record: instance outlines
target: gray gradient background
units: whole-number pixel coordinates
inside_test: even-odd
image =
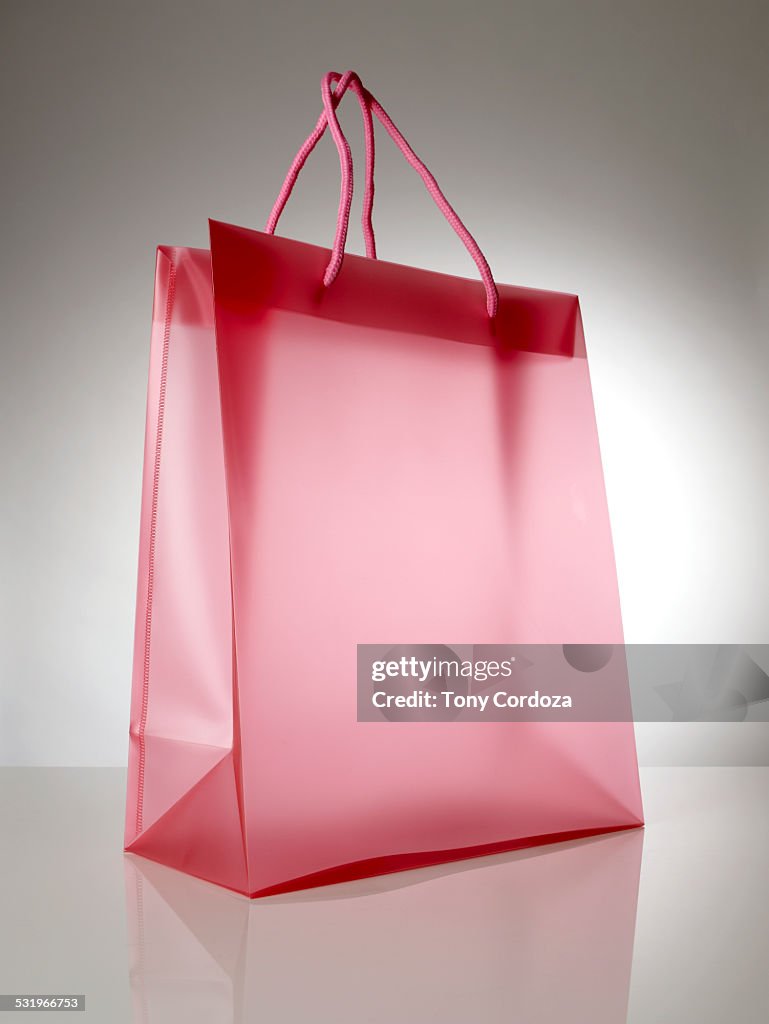
[[[769,306],[769,4],[689,2],[347,3],[236,3],[1,0],[0,17],[2,263],[0,697],[0,764],[121,764],[125,762],[154,246],[159,243],[207,246],[207,217],[261,228],[288,163],[320,110],[318,83],[323,70],[355,67],[391,112],[479,240],[500,281],[577,292],[582,298],[628,642],[760,643],[769,641],[769,428],[767,326]],[[380,132],[376,225],[382,258],[470,276],[474,267],[414,176]],[[764,725],[640,725],[639,752],[645,763],[767,763]],[[281,230],[319,244],[331,243],[338,190],[337,155],[327,139],[308,167]],[[341,116],[360,155],[359,114],[351,102]]]

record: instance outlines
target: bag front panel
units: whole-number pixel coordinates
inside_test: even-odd
[[[356,645],[360,643],[505,643],[622,642],[619,601],[590,387],[575,298],[549,293],[501,289],[503,336],[490,337],[472,289],[457,296],[456,279],[348,257],[340,277],[326,293],[317,284],[325,250],[213,224],[212,245],[217,338],[230,517],[243,798],[250,885],[254,891],[341,865],[419,852],[441,855],[516,839],[632,825],[640,818],[632,723],[358,723],[356,719]],[[414,309],[393,308],[393,288],[402,284],[403,301]],[[456,338],[458,321],[468,324],[469,343]]]

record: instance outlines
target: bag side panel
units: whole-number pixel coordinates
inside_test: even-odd
[[[149,373],[129,753],[129,773],[125,839],[127,848],[227,756],[232,747],[232,633],[227,513],[209,255],[207,251],[164,247],[158,249]]]

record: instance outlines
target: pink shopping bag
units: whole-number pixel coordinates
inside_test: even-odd
[[[322,116],[293,163],[264,233],[211,221],[208,251],[165,246],[158,249],[145,452],[125,848],[252,897],[636,826],[642,821],[632,722],[363,722],[356,717],[356,645],[381,643],[566,644],[623,642],[616,576],[578,299],[573,295],[496,285],[477,245],[382,107],[352,72],[324,76]],[[378,261],[371,226],[374,154],[372,112],[413,165],[479,268],[481,282]],[[279,216],[306,158],[328,125],[339,150],[342,184],[337,234],[331,251],[273,235]],[[363,204],[367,257],[344,255],[352,191],[351,156],[334,109],[349,86],[361,102],[367,141],[366,197]]]

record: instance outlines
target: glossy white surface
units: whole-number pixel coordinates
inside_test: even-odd
[[[121,769],[2,769],[0,783],[3,828],[0,837],[0,992],[86,992],[89,1019],[108,1022],[206,1021],[211,1024],[248,1020],[341,1022],[468,1021],[487,1024],[511,1020],[547,1024],[569,1020],[594,1024],[646,1024],[650,1022],[763,1024],[768,1015],[769,889],[765,865],[769,848],[769,768],[646,768],[642,773],[647,826],[641,843],[629,834],[468,862],[254,903],[121,853],[124,773]],[[643,846],[634,942],[633,911],[639,846]],[[4,1020],[29,1019],[10,1012]]]

